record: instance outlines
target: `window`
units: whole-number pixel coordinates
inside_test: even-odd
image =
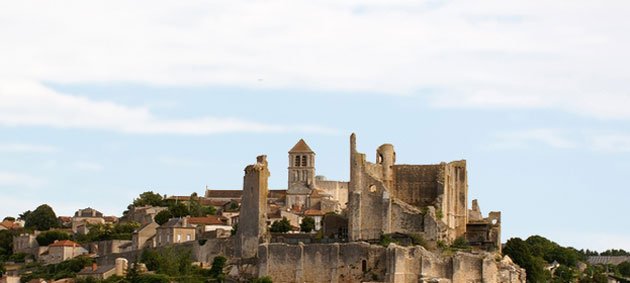
[[[302,161],[301,163],[302,167],[306,167],[307,165],[307,156],[303,155],[305,156],[302,156]]]
[[[177,236],[177,242],[181,242],[181,236],[179,233]]]
[[[186,234],[186,239],[187,241],[191,241],[191,236],[189,233],[187,236]]]
[[[295,156],[295,160],[294,165],[295,167],[299,167],[300,165],[300,156],[298,155],[299,156]]]

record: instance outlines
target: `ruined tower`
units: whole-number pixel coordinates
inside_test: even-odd
[[[251,258],[257,256],[258,246],[267,236],[267,227],[266,223],[268,187],[268,179],[270,175],[265,154],[257,157],[257,164],[249,165],[245,168],[242,202],[240,213],[240,219],[237,234],[237,246],[236,251],[238,257],[245,258]]]
[[[315,153],[306,143],[303,139],[300,139],[288,153],[289,158],[288,177],[287,204],[288,208],[297,207],[305,206],[307,197],[311,192],[315,184]]]

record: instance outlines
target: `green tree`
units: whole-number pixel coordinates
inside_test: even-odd
[[[188,216],[190,215],[190,211],[188,208],[188,206],[181,202],[177,202],[177,203],[172,204],[169,206],[169,210],[173,216],[174,217],[183,217]]]
[[[163,206],[164,204],[164,198],[159,194],[152,191],[148,191],[140,194],[138,198],[134,199],[133,204],[133,206],[137,207],[150,205],[153,206]]]
[[[53,243],[58,240],[66,240],[70,239],[70,235],[67,233],[63,231],[55,230],[51,230],[53,231],[47,231],[40,234],[35,238],[40,246],[47,246]]]
[[[37,230],[44,231],[48,230],[52,228],[56,228],[60,226],[58,220],[54,211],[51,207],[46,204],[38,206],[33,212],[27,214],[25,221],[25,228],[33,229]]]
[[[14,217],[8,216],[4,218],[3,221],[15,221],[16,219]]]
[[[630,256],[630,253],[622,249],[610,249],[605,251],[600,254],[602,256]]]
[[[222,256],[218,256],[213,259],[213,260],[210,271],[209,272],[211,277],[215,279],[219,282],[223,282],[225,277],[224,270],[227,259]]]
[[[621,275],[625,277],[629,277],[630,279],[630,262],[626,261],[621,263],[617,266],[617,267]]]
[[[268,276],[263,276],[265,277],[256,278],[251,281],[251,283],[273,283],[272,278]]]
[[[300,223],[300,230],[303,232],[308,233],[315,229],[315,220],[311,217],[307,217],[309,216],[302,218],[302,223]]]
[[[470,245],[463,235],[462,237],[459,237],[454,240],[451,246],[451,248],[455,249],[464,250],[470,249]]]
[[[7,256],[12,254],[12,245],[14,234],[15,232],[8,230],[3,230],[1,231],[0,232],[0,259],[2,255],[3,256]]]
[[[562,283],[566,283],[575,282],[576,272],[571,268],[564,265],[560,265],[555,271],[554,273],[554,277],[553,282]]]
[[[155,218],[154,216],[154,220],[157,224],[161,225],[169,221],[169,219],[173,218],[173,215],[170,210],[163,210],[156,214]]]
[[[528,243],[519,238],[510,238],[507,242],[503,251],[504,254],[509,256],[513,261],[526,270],[528,282],[536,283],[549,282],[550,275],[548,273],[544,268],[545,264],[544,260],[540,257],[534,256]]]
[[[285,233],[291,231],[292,227],[289,221],[286,217],[283,217],[282,220],[278,221],[274,221],[271,226],[270,231],[276,233]]]

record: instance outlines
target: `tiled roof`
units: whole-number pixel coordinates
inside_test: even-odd
[[[307,216],[322,216],[326,214],[321,211],[322,210],[311,209],[307,209],[309,210],[304,211],[304,215]]]
[[[194,228],[193,226],[189,224],[185,224],[185,223],[184,219],[180,218],[171,218],[170,220],[159,227],[160,228]]]
[[[289,152],[290,153],[300,152],[309,153],[314,153],[312,150],[306,143],[303,139],[300,139],[295,145]]]
[[[223,217],[221,217],[214,215],[209,215],[205,217],[192,217],[188,218],[188,222],[189,224],[202,225],[226,225],[227,221],[227,219]]]
[[[207,190],[205,194],[206,198],[241,198],[243,193],[243,190]]]
[[[70,240],[59,240],[61,241],[56,241],[53,243],[48,246],[50,247],[81,247],[79,244]]]
[[[96,270],[91,266],[86,267],[77,274],[81,275],[88,275],[103,274],[112,270],[115,269],[115,265],[101,265],[96,267]]]
[[[608,264],[617,265],[621,263],[626,261],[630,262],[630,256],[589,256],[587,261],[591,264],[593,265],[600,264]]]

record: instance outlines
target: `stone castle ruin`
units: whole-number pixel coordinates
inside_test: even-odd
[[[525,271],[510,261],[509,257],[500,257],[500,212],[491,212],[488,217],[483,218],[476,199],[472,204],[472,209],[468,210],[468,190],[466,164],[465,160],[431,165],[397,165],[394,147],[386,143],[376,150],[376,163],[367,162],[365,155],[356,150],[356,137],[353,133],[350,139],[350,182],[327,181],[315,176],[315,154],[302,139],[289,153],[289,176],[285,207],[286,211],[297,211],[316,208],[338,213],[347,219],[347,238],[333,243],[300,243],[293,244],[274,242],[266,221],[269,203],[267,181],[269,174],[266,156],[259,156],[256,163],[246,167],[244,181],[240,221],[234,244],[234,253],[229,255],[233,264],[231,275],[241,278],[269,276],[276,282],[510,282],[525,283]],[[431,251],[421,246],[403,246],[393,243],[386,246],[373,244],[385,235],[408,235],[425,239],[428,247],[447,246],[457,240],[467,242],[474,247],[472,252],[455,251],[447,252],[432,247]]]

